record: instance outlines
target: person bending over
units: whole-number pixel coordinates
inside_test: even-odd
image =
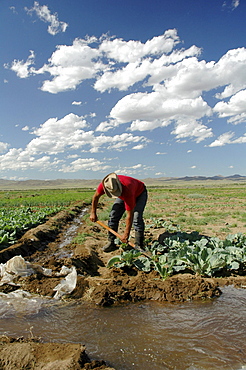
[[[131,228],[133,224],[135,232],[135,246],[141,248],[143,247],[144,237],[144,230],[145,226],[143,216],[144,209],[147,201],[148,195],[145,184],[141,181],[131,177],[122,175],[118,175],[115,173],[109,173],[102,181],[97,188],[93,197],[90,218],[91,222],[96,222],[98,220],[97,213],[97,207],[100,197],[105,194],[111,198],[115,198],[115,201],[112,207],[109,217],[108,226],[115,231],[118,231],[119,222],[125,211],[126,211],[126,224],[124,232],[120,239],[122,243],[128,243]],[[110,252],[118,248],[115,243],[115,235],[110,232],[108,234],[108,243],[103,248],[103,252]]]

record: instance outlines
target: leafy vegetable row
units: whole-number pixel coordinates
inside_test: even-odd
[[[219,274],[222,275],[228,272],[236,271],[241,273],[245,273],[246,267],[246,235],[240,233],[232,235],[228,235],[224,241],[217,238],[200,236],[197,232],[189,233],[177,232],[176,234],[165,239],[161,244],[156,241],[146,247],[146,251],[150,252],[150,257],[142,256],[140,252],[134,249],[127,251],[123,251],[120,255],[112,257],[108,262],[108,267],[116,267],[121,268],[125,266],[134,266],[143,271],[148,272],[154,269],[159,273],[162,278],[165,278],[179,272],[189,271],[195,273],[205,276],[211,277]]]
[[[64,207],[46,207],[39,209],[28,207],[20,207],[22,208],[2,209],[0,211],[0,247],[1,249],[5,248],[14,243],[22,236],[24,232],[31,228],[41,224],[46,221],[47,217],[60,211]]]

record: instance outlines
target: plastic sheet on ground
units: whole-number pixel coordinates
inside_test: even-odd
[[[24,260],[23,256],[15,256],[8,261],[4,264],[0,264],[0,286],[4,284],[16,285],[13,280],[18,276],[29,276],[35,273],[41,273],[46,276],[52,276],[52,269],[46,269],[41,266],[32,264]],[[57,276],[65,277],[54,289],[56,292],[54,298],[57,299],[61,298],[64,294],[69,294],[75,289],[77,282],[77,272],[75,267],[69,268],[63,265],[60,272],[55,274]],[[10,293],[8,294],[0,293],[0,298],[2,297],[13,298]],[[19,298],[27,298],[27,296],[23,297],[17,297]],[[12,293],[15,294],[17,294],[18,291]]]
[[[58,271],[56,274],[56,276],[65,276],[72,272],[71,268],[67,268],[69,267],[63,265],[59,273]]]
[[[59,299],[64,295],[69,294],[75,289],[77,282],[77,272],[75,267],[73,265],[71,269],[70,268],[70,272],[54,289],[55,292],[56,290],[56,293],[54,297],[55,299]]]
[[[37,270],[44,275],[49,276],[53,273],[51,269],[46,269],[40,266],[35,266],[28,262],[24,260],[25,259],[21,256],[15,256],[9,260],[4,264],[0,264],[0,277],[1,275],[0,285],[7,284],[16,285],[12,282],[16,276],[29,276],[35,273],[36,271]]]

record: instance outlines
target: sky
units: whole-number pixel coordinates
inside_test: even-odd
[[[246,132],[246,0],[50,0],[31,1],[26,0],[0,0],[0,59],[1,98],[0,121],[0,178],[12,180],[41,179],[100,179],[112,171],[141,179],[147,178],[195,176],[229,176],[235,174],[246,175],[245,166]]]

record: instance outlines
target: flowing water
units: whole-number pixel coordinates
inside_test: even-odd
[[[155,303],[131,304],[118,307],[104,308],[92,307],[85,304],[73,303],[66,304],[52,300],[45,300],[33,298],[25,298],[20,301],[16,298],[6,300],[1,297],[0,304],[0,329],[2,334],[13,336],[40,336],[45,341],[72,342],[78,342],[86,345],[88,355],[93,359],[103,359],[118,370],[131,370],[135,369],[156,370],[171,369],[186,370],[204,369],[209,370],[246,369],[246,290],[229,287],[224,287],[222,295],[214,300],[201,302],[188,302],[180,304]]]
[[[87,208],[86,208],[82,210],[82,211],[78,216],[73,219],[73,224],[69,226],[63,237],[63,241],[59,244],[59,248],[60,250],[56,255],[56,257],[61,258],[67,257],[71,257],[73,253],[67,252],[69,251],[64,248],[65,247],[71,243],[73,239],[76,234],[77,230],[81,224],[83,216],[84,216],[87,210]]]

